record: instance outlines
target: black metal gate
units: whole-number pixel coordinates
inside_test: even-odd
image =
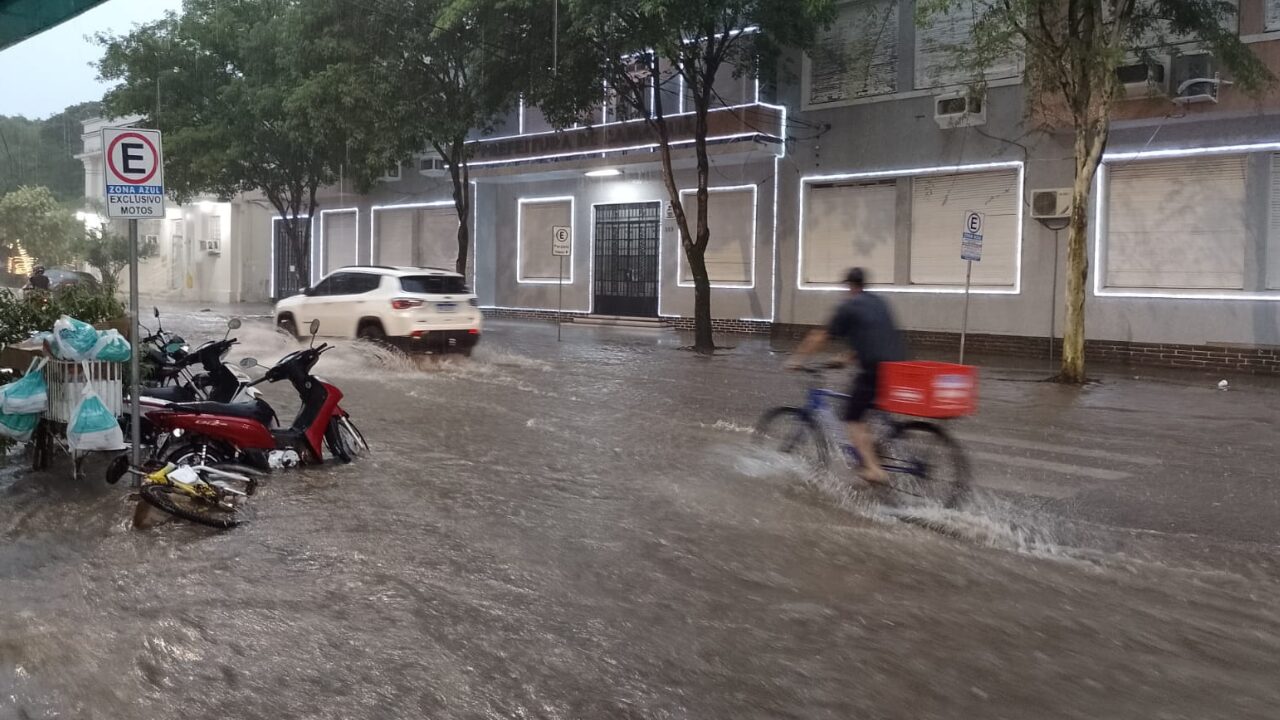
[[[285,223],[283,220],[277,220],[272,224],[275,232],[274,243],[274,299],[280,299],[299,294],[306,287],[298,270],[297,254],[294,250],[294,244],[288,241]]]
[[[598,314],[633,317],[656,317],[658,313],[660,216],[661,202],[596,205],[594,236],[594,312]]]

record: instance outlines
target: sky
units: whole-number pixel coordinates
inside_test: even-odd
[[[43,118],[57,113],[72,104],[100,99],[108,86],[97,81],[97,70],[91,65],[100,58],[101,51],[88,37],[102,30],[118,34],[130,30],[134,25],[157,19],[167,11],[180,9],[181,0],[108,0],[100,5],[66,22],[0,52],[0,115],[24,115],[30,118]]]

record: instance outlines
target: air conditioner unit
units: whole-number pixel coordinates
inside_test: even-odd
[[[1222,81],[1216,67],[1216,62],[1212,55],[1207,53],[1178,55],[1171,60],[1171,76],[1172,102],[1182,105],[1209,102],[1217,103],[1221,85],[1230,85],[1230,81]]]
[[[986,124],[986,115],[985,96],[971,93],[967,90],[935,96],[935,120],[942,129],[949,129],[982,125]]]
[[[1131,99],[1146,98],[1165,94],[1167,90],[1167,80],[1169,72],[1168,60],[1160,60],[1152,63],[1142,62],[1137,62],[1116,67],[1116,75],[1124,90],[1125,97]]]
[[[1072,189],[1067,188],[1053,189],[1032,190],[1031,195],[1031,217],[1038,220],[1059,219],[1065,219],[1070,216],[1072,208]]]
[[[448,168],[447,164],[440,156],[433,155],[419,157],[418,162],[418,169],[420,174],[427,177],[445,177],[448,173]]]

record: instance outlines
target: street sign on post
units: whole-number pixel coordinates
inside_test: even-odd
[[[553,226],[552,251],[553,255],[562,257],[571,255],[571,228],[563,226]]]
[[[108,217],[128,219],[129,254],[130,316],[131,342],[135,345],[130,360],[130,397],[131,401],[130,448],[132,465],[137,468],[141,462],[140,372],[138,348],[140,335],[139,312],[138,219],[163,219],[165,215],[165,198],[161,131],[135,128],[104,128],[100,133],[104,159],[104,197]]]
[[[960,256],[966,263],[965,297],[959,353],[959,362],[963,365],[966,344],[972,269],[972,263],[981,260],[985,217],[982,213],[970,210],[966,214],[961,239],[961,251]]]
[[[102,145],[104,157],[105,200],[108,218],[164,218],[165,200],[161,135],[159,131],[130,128],[107,128],[102,130]]]
[[[552,254],[559,259],[558,305],[557,320],[557,341],[561,340],[561,332],[563,299],[564,257],[570,257],[572,252],[572,232],[570,227],[564,226],[552,226]]]

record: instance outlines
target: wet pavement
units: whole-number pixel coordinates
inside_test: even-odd
[[[984,370],[980,416],[953,425],[970,453],[980,491],[973,506],[960,512],[886,506],[841,476],[817,473],[753,444],[748,430],[763,407],[802,400],[803,380],[783,373],[761,338],[734,338],[737,348],[711,359],[694,357],[673,332],[566,326],[561,344],[552,325],[495,321],[473,360],[405,364],[352,344],[325,356],[316,370],[348,393],[344,403],[374,445],[374,456],[357,464],[277,474],[253,500],[252,522],[223,534],[179,523],[132,530],[127,488],[23,472],[17,457],[0,476],[0,718],[1277,718],[1280,706],[1280,486],[1275,482],[1277,388],[1256,381],[1222,393],[1207,376],[1144,380],[1114,374],[1083,390],[1041,383],[1037,369]],[[238,354],[273,360],[288,348],[264,327],[247,326]],[[195,337],[217,326],[215,315],[196,313],[166,323]],[[282,416],[291,415],[287,387],[270,388]]]

